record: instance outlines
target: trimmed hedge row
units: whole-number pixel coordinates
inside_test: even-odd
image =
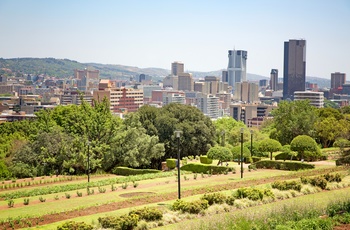
[[[250,157],[252,158],[253,163],[257,162],[261,160],[261,157],[254,156]]]
[[[57,229],[58,230],[92,230],[94,229],[92,225],[89,225],[83,222],[68,221],[68,222],[63,223],[63,224],[58,226]]]
[[[258,168],[274,169],[287,170],[294,171],[306,169],[314,169],[315,167],[315,165],[306,163],[298,162],[288,162],[265,160],[261,160],[263,161],[259,161],[251,165],[255,165],[257,169]]]
[[[168,168],[169,169],[175,169],[176,165],[176,163],[177,159],[169,158],[170,159],[166,159],[166,164]]]
[[[302,187],[301,183],[296,181],[289,181],[291,182],[285,181],[276,181],[271,184],[272,188],[274,188],[280,190],[295,190],[300,192]]]
[[[194,173],[208,173],[208,172],[212,174],[221,174],[227,172],[231,172],[235,173],[235,169],[232,167],[218,166],[201,164],[197,163],[190,163],[189,164],[182,166],[181,169],[182,170],[186,171],[190,171]]]
[[[201,156],[200,157],[200,163],[205,164],[212,164],[213,160],[209,158],[205,155]]]
[[[117,167],[112,170],[112,172],[113,174],[126,176],[133,175],[139,175],[153,173],[160,173],[161,171],[153,169],[134,169],[126,167]]]

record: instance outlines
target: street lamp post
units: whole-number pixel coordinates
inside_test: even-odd
[[[88,184],[90,181],[90,151],[89,150],[90,142],[88,141],[87,143],[88,147],[88,151],[87,158],[88,156],[87,161],[87,170],[88,180]]]
[[[177,147],[178,149],[177,158],[178,176],[178,199],[181,199],[181,195],[180,178],[180,136],[182,132],[182,131],[177,130],[175,131],[174,132],[177,139]]]
[[[241,137],[241,154],[240,158],[241,168],[241,178],[243,178],[243,135],[244,129],[242,128],[240,129]]]
[[[250,150],[251,156],[252,158],[253,146],[252,147],[253,140],[253,130],[250,130],[251,137],[251,141]]]

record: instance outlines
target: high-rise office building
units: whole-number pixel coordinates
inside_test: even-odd
[[[239,50],[230,50],[228,51],[228,55],[229,61],[227,71],[227,79],[230,86],[232,86],[232,91],[234,91],[235,83],[237,82],[241,82],[246,81],[246,67],[247,55],[247,51]]]
[[[193,78],[191,73],[178,73],[178,90],[189,91],[193,91],[194,87],[194,83]]]
[[[243,82],[237,82],[235,86],[236,90],[235,91],[234,98],[239,101],[249,103],[259,102],[258,92],[259,94],[259,88],[258,84],[250,82],[245,81]]]
[[[184,71],[184,64],[180,62],[173,62],[171,65],[171,74],[177,76],[178,76],[179,73],[183,73]]]
[[[289,40],[288,42],[284,42],[284,64],[283,87],[283,99],[294,99],[294,91],[305,91],[306,67],[306,40]]]
[[[270,75],[270,89],[273,91],[277,91],[278,89],[278,69],[272,69]]]
[[[346,83],[346,75],[345,73],[335,72],[336,73],[331,73],[331,89],[339,89],[337,88],[342,87],[342,85]]]

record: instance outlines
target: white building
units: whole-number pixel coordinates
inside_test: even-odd
[[[323,108],[324,106],[324,93],[322,92],[304,91],[295,91],[294,94],[294,101],[303,100],[309,100],[311,105],[312,105],[318,108]]]
[[[228,72],[227,79],[228,83],[232,88],[233,93],[235,90],[235,83],[237,82],[241,82],[246,81],[246,73],[247,75],[246,67],[247,55],[247,51],[239,50],[229,50],[228,52],[229,64],[228,62],[227,74]]]

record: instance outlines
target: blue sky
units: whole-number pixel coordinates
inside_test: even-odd
[[[329,78],[332,72],[345,72],[350,79],[350,0],[344,0],[210,0],[179,0],[175,1],[165,0],[50,0],[0,0],[0,57],[5,58],[28,57],[43,57],[66,58],[82,62],[94,62],[108,64],[118,64],[142,67],[157,67],[169,69],[172,61],[184,61],[186,71],[210,71],[226,68],[228,63],[227,51],[234,48],[248,51],[247,71],[251,73],[269,76],[271,68],[278,68],[282,78],[283,66],[283,41],[304,38],[307,42],[306,58],[307,62],[306,72],[308,76],[316,76]]]

